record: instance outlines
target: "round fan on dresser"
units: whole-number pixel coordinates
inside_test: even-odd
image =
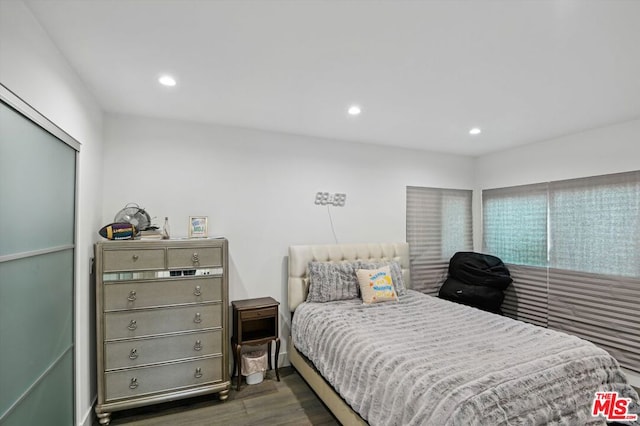
[[[150,226],[151,219],[149,215],[145,210],[134,203],[129,203],[121,210],[117,213],[114,219],[114,222],[121,223],[129,223],[134,225],[138,232],[145,230]]]

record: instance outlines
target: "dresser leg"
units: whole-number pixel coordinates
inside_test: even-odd
[[[110,423],[110,417],[111,413],[96,413],[99,421],[100,426],[101,425],[109,425]]]
[[[226,400],[228,398],[229,394],[229,389],[225,389],[225,390],[219,392],[219,399],[222,401]]]
[[[278,368],[278,362],[280,346],[280,340],[281,339],[277,338],[275,339],[276,343],[275,352],[275,360],[274,358],[275,364],[275,370],[277,381],[280,381],[279,373]]]
[[[272,362],[271,358],[272,354],[271,350],[272,348],[272,341],[269,341],[267,345],[267,354],[268,366],[268,370],[271,370],[272,368]]]

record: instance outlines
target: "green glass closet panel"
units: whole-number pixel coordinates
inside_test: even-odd
[[[0,107],[0,426],[48,424],[72,425],[74,421],[74,254],[76,155],[75,150],[5,103],[5,92],[1,92],[3,98]],[[28,116],[34,117],[34,111],[20,103],[18,108]]]
[[[0,310],[0,341],[2,345],[0,352],[0,399],[0,413],[4,413],[21,395],[30,386],[50,367],[51,363],[67,351],[73,345],[73,311],[69,306],[73,296],[73,249],[0,263],[0,299],[2,306]]]
[[[1,422],[2,426],[28,426],[43,425],[70,426],[74,424],[73,413],[73,399],[69,398],[67,390],[73,388],[73,351],[69,350],[48,374],[48,379],[37,384],[23,401]]]
[[[0,256],[72,244],[74,240],[75,178],[75,151],[65,144],[15,111],[2,104],[0,111],[0,174],[0,246]]]

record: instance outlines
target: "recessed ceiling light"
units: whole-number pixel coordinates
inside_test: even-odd
[[[353,105],[349,107],[348,112],[351,115],[356,116],[360,114],[361,113],[361,109],[360,107],[356,105]]]
[[[481,129],[476,127],[470,129],[469,134],[473,135],[477,135],[481,133]]]
[[[176,81],[172,76],[168,75],[163,75],[158,78],[159,83],[165,86],[167,86],[171,87],[176,86],[177,82]]]

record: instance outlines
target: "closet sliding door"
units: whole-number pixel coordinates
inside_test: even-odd
[[[63,425],[74,425],[74,288],[76,149],[35,123],[45,118],[16,99],[2,86],[0,107],[0,421],[1,426],[48,424]]]

